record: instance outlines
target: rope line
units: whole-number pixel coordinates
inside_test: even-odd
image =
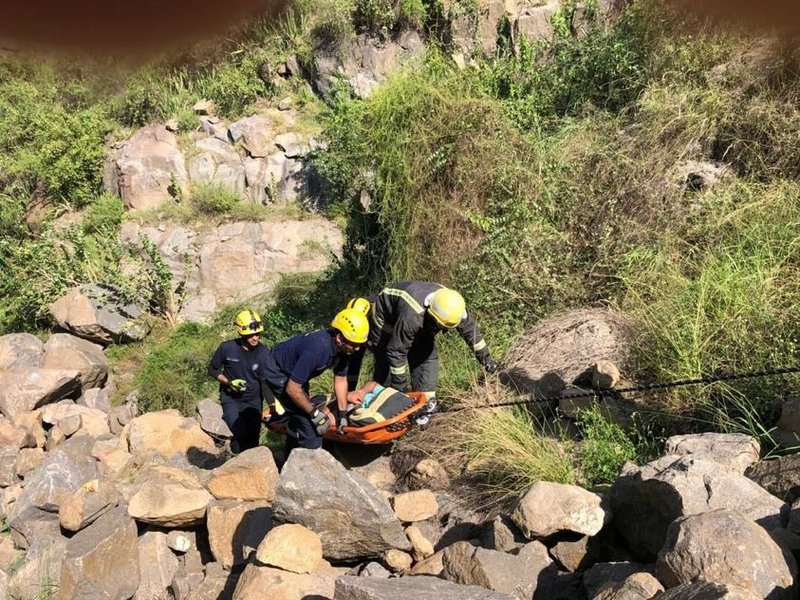
[[[493,403],[477,406],[467,406],[453,407],[446,410],[438,411],[438,414],[468,410],[486,409],[513,406],[553,402],[565,399],[571,399],[601,397],[627,393],[647,392],[655,390],[739,380],[748,379],[762,378],[795,373],[800,373],[800,366],[763,370],[739,373],[723,374],[690,379],[678,380],[669,382],[653,383],[614,389],[589,391],[563,392],[557,396],[545,397],[533,397],[527,400],[519,400]]]

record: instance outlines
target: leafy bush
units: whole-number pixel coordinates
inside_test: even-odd
[[[207,214],[220,214],[230,212],[241,200],[241,195],[236,191],[227,186],[210,182],[209,184],[196,185],[192,187],[191,200],[192,204],[196,206],[199,212]]]
[[[101,183],[102,162],[105,156],[104,137],[112,129],[104,104],[89,104],[78,97],[64,96],[64,86],[81,86],[81,80],[60,80],[48,65],[24,69],[24,75],[0,80],[0,170],[3,174],[4,188],[13,183],[30,192],[39,187],[48,198],[80,207],[88,203],[99,191]]]
[[[123,219],[124,211],[124,207],[122,202],[118,197],[108,194],[103,194],[88,206],[83,215],[83,219],[82,224],[84,233],[91,234],[103,234],[111,236],[118,232]]]
[[[586,485],[590,486],[600,483],[613,483],[618,477],[621,467],[625,462],[636,458],[637,452],[635,445],[623,428],[609,420],[603,414],[599,407],[595,406],[579,413],[577,423],[582,436],[578,452],[578,461],[583,481]]]
[[[186,323],[175,328],[164,342],[147,348],[146,361],[142,369],[137,373],[135,382],[139,393],[139,406],[142,411],[154,411],[177,407],[185,416],[193,414],[197,401],[208,396],[213,396],[217,384],[207,375],[207,365],[216,347],[222,340],[215,327],[194,323]]]

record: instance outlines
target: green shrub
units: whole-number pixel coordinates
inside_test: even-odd
[[[637,454],[636,447],[624,429],[606,418],[598,406],[579,412],[577,423],[582,436],[578,451],[578,461],[583,481],[586,485],[590,486],[600,483],[613,483],[617,478],[623,464],[627,461],[636,459]]]
[[[122,201],[116,196],[109,194],[103,194],[88,206],[83,215],[82,225],[84,233],[91,234],[95,234],[116,235],[121,225],[124,213],[124,207]]]
[[[241,195],[236,191],[227,186],[213,183],[192,186],[191,201],[200,213],[212,215],[226,213],[232,210],[241,200]]]
[[[358,0],[356,6],[354,17],[354,24],[358,29],[375,34],[387,35],[395,27],[397,20],[397,16],[395,12],[394,3],[392,0]]]
[[[89,105],[74,97],[63,95],[63,88],[69,83],[80,85],[80,81],[62,81],[51,71],[52,67],[46,65],[25,70],[25,77],[0,79],[0,170],[3,174],[4,187],[14,183],[30,191],[40,188],[45,195],[53,200],[80,207],[88,203],[100,190],[102,175],[102,162],[105,156],[104,137],[112,128],[104,104]]]
[[[186,416],[193,414],[197,401],[205,397],[214,395],[217,385],[207,373],[207,365],[218,344],[225,338],[219,336],[216,328],[196,323],[186,323],[175,328],[164,342],[147,349],[146,361],[142,370],[137,373],[135,382],[139,393],[139,407],[144,412],[155,411],[170,408],[177,408]]]

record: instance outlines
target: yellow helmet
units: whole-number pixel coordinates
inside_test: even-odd
[[[341,332],[345,339],[354,344],[362,344],[366,342],[369,334],[369,326],[367,318],[360,310],[353,308],[346,308],[335,315],[330,326]]]
[[[262,333],[264,330],[263,322],[259,314],[251,310],[243,310],[236,315],[235,322],[235,326],[237,331],[240,336],[248,336],[257,333]]]
[[[361,297],[357,297],[350,300],[347,304],[347,309],[354,309],[359,311],[367,316],[371,308],[371,303],[365,298]]]
[[[461,294],[454,290],[446,288],[441,288],[430,295],[426,304],[429,312],[440,326],[447,329],[451,329],[455,327],[467,316],[465,302]]]

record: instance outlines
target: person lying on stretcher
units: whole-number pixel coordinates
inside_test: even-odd
[[[348,393],[348,409],[343,413],[338,411],[332,394],[322,394],[314,396],[310,400],[317,407],[326,406],[331,410],[338,413],[336,418],[337,428],[340,432],[345,426],[360,427],[385,421],[412,407],[415,403],[414,399],[393,388],[383,386],[372,380],[359,389]],[[279,418],[283,413],[282,408],[276,400],[273,418]]]

